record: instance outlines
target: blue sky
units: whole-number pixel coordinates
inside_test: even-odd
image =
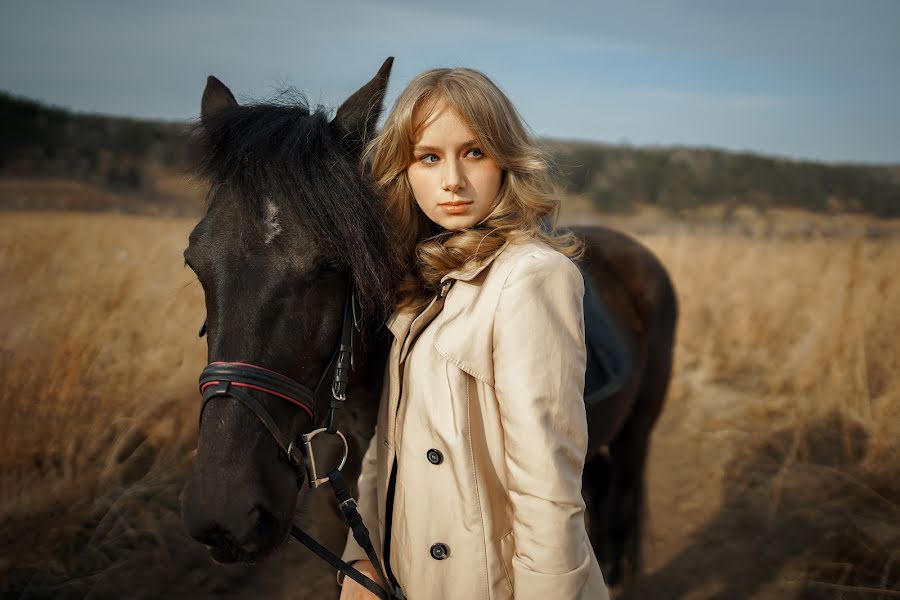
[[[403,0],[262,1],[4,0],[0,5],[0,89],[84,111],[167,119],[196,118],[206,76],[213,73],[231,87],[240,101],[269,96],[288,83],[303,89],[312,101],[334,107],[373,75],[386,56],[396,56],[388,100],[388,108],[404,84],[423,69],[434,66],[470,66],[484,71],[506,91],[537,135],[639,145],[707,146],[837,162],[900,163],[900,3],[892,0],[741,2],[707,1],[566,2],[553,0],[418,2]]]

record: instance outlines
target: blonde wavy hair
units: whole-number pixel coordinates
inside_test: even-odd
[[[551,173],[551,157],[536,144],[509,98],[484,73],[468,68],[434,68],[417,75],[399,96],[381,131],[364,149],[362,164],[369,164],[376,185],[385,196],[387,209],[403,256],[407,262],[394,290],[395,309],[422,309],[438,291],[441,278],[449,272],[486,258],[508,241],[529,237],[538,238],[572,259],[580,258],[584,251],[582,242],[570,232],[555,231],[559,208],[559,187]],[[407,168],[414,162],[413,147],[418,131],[439,99],[450,105],[475,134],[483,152],[493,159],[502,170],[502,182],[494,208],[483,220],[469,228],[447,232],[429,219],[418,206],[407,176]]]

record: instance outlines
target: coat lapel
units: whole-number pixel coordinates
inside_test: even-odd
[[[509,241],[505,241],[497,250],[480,261],[470,264],[465,265],[461,268],[450,272],[440,280],[443,285],[447,280],[452,279],[463,281],[470,281],[479,274],[493,262],[495,258],[499,256],[509,245]]]
[[[468,264],[459,269],[447,273],[441,280],[443,295],[447,294],[455,281],[471,281],[492,263],[509,245],[508,240],[497,250],[480,261],[473,264]],[[396,339],[405,342],[411,326],[419,314],[411,310],[397,310],[386,320],[386,325]],[[405,356],[405,351],[399,360],[402,361]],[[426,308],[423,312],[430,309]]]
[[[467,269],[448,274],[446,278],[452,278],[465,283],[459,286],[455,293],[447,297],[441,317],[441,322],[435,334],[434,343],[435,349],[451,363],[472,376],[493,386],[492,357],[492,340],[490,332],[495,306],[489,302],[478,302],[482,298],[499,297],[499,290],[494,288],[502,285],[504,277],[491,277],[490,272],[484,277],[476,279],[508,246],[508,242],[480,264]]]
[[[386,325],[393,335],[395,339],[404,339],[412,321],[415,317],[415,314],[411,311],[407,311],[396,311],[390,316],[386,322]]]

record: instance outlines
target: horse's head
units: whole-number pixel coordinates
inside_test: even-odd
[[[209,362],[252,364],[285,376],[289,386],[323,391],[309,399],[309,410],[263,389],[285,391],[274,385],[246,385],[236,394],[221,393],[203,405],[196,459],[182,498],[182,514],[191,536],[208,545],[215,559],[225,562],[257,559],[279,545],[288,534],[300,487],[298,472],[251,404],[263,409],[287,441],[320,426],[331,396],[332,360],[340,340],[347,292],[353,282],[362,318],[374,322],[387,306],[392,272],[397,264],[388,242],[389,232],[383,202],[373,191],[359,165],[359,151],[373,132],[381,110],[392,61],[390,57],[372,80],[349,97],[330,120],[322,109],[310,110],[304,101],[239,105],[227,87],[211,76],[203,95],[200,121],[195,133],[199,175],[210,183],[205,216],[192,231],[184,254],[186,264],[196,273],[205,293]],[[243,392],[250,400],[236,398]]]

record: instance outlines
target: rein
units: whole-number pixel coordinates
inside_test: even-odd
[[[390,600],[398,596],[386,579],[382,565],[372,544],[369,534],[341,472],[349,452],[347,440],[337,428],[336,415],[345,402],[350,370],[355,368],[353,330],[362,331],[357,312],[357,305],[352,283],[348,285],[344,304],[341,340],[313,390],[280,373],[249,363],[215,361],[202,370],[199,382],[202,401],[200,413],[201,424],[205,407],[213,398],[230,397],[238,400],[255,414],[268,431],[298,476],[298,484],[302,488],[304,477],[312,489],[330,483],[344,517],[353,532],[354,538],[377,568],[382,587],[331,552],[294,524],[291,527],[291,535],[332,566],[364,587],[382,600]],[[246,390],[262,392],[299,406],[316,424],[315,398],[333,365],[334,369],[330,401],[323,426],[301,435],[299,445],[284,433],[263,405]],[[339,465],[320,478],[315,461],[312,439],[321,434],[332,434],[340,437],[344,448],[344,453]],[[208,331],[205,320],[199,332],[200,338]]]

